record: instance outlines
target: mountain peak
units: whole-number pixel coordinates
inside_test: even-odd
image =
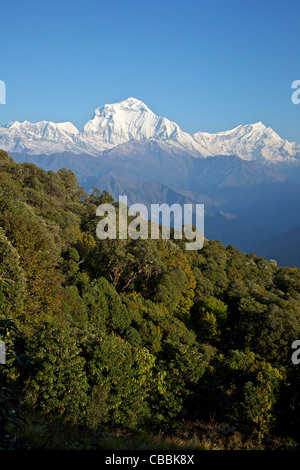
[[[153,113],[144,102],[134,97],[129,97],[121,101],[103,105],[95,110],[93,118],[87,122],[80,133],[71,122],[57,123],[43,121],[32,123],[25,121],[21,123],[17,121],[0,126],[0,148],[12,152],[37,154],[69,151],[75,153],[84,153],[95,156],[100,156],[103,152],[123,144],[137,141],[152,140],[166,145],[171,149],[180,150],[191,156],[198,157],[210,157],[218,155],[235,155],[245,160],[256,160],[266,164],[283,163],[295,163],[300,162],[300,145],[283,140],[271,127],[267,127],[260,121],[244,125],[239,125],[233,129],[216,133],[198,132],[192,135],[181,130],[178,124]]]
[[[251,127],[254,129],[252,130],[264,130],[268,128],[260,121],[252,124],[251,123]]]
[[[137,113],[135,112],[145,111],[153,114],[151,110],[141,101],[135,98],[131,97],[122,101],[114,103],[104,105],[96,109],[94,116],[99,116],[105,114],[111,113],[116,114],[116,113],[125,112],[129,113],[132,112]]]
[[[144,102],[138,99],[133,97],[129,97],[129,98],[123,100],[119,103],[124,104],[130,106],[136,105],[145,106],[146,106]]]

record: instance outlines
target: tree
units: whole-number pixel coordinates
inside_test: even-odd
[[[166,271],[162,276],[160,283],[159,283],[155,297],[154,296],[155,301],[164,303],[167,306],[168,310],[181,319],[185,321],[189,320],[189,316],[190,310],[193,304],[194,292],[196,285],[196,281],[187,259],[183,253],[177,252],[171,254],[163,260],[166,267]]]
[[[133,429],[140,427],[146,418],[151,414],[147,401],[147,396],[161,385],[161,378],[153,374],[155,358],[146,348],[134,348],[126,341],[114,334],[100,334],[96,331],[84,333],[82,339],[83,354],[87,362],[87,374],[91,391],[87,415],[87,423],[95,428],[104,423],[112,423],[116,425],[122,425]]]
[[[216,338],[220,337],[221,334],[227,324],[227,312],[228,308],[222,301],[214,297],[209,297],[202,302],[202,306],[197,308],[193,309],[192,314],[192,322],[193,328],[196,332],[200,342],[205,343],[214,343]]]
[[[232,350],[225,356],[219,355],[216,363],[215,374],[218,378],[218,382],[220,387],[224,388],[228,399],[227,406],[227,412],[230,416],[233,423],[240,426],[245,425],[249,432],[260,439],[266,435],[268,435],[275,423],[275,411],[281,386],[285,378],[282,372],[249,350],[242,351]]]
[[[27,380],[24,392],[23,403],[31,408],[43,412],[50,420],[61,419],[66,422],[78,423],[83,422],[86,413],[88,385],[84,367],[86,363],[80,354],[81,350],[77,342],[78,334],[75,328],[73,328],[66,324],[57,324],[53,322],[47,322],[37,326],[33,335],[27,345],[27,351],[32,357],[40,362],[43,366],[42,370],[38,370]]]
[[[16,308],[20,309],[23,301],[25,286],[26,284],[24,271],[20,264],[20,257],[17,251],[13,246],[5,235],[4,229],[0,228],[0,292],[1,296],[0,303],[0,311],[5,317],[14,316]]]

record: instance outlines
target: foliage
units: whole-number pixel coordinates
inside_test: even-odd
[[[23,397],[23,402],[32,408],[40,410],[51,419],[62,417],[64,421],[80,422],[85,415],[88,385],[84,367],[85,363],[84,359],[80,356],[80,349],[76,340],[76,331],[68,325],[60,325],[48,322],[38,326],[34,331],[27,348],[27,352],[35,357],[42,366],[25,384],[26,391]]]
[[[17,403],[26,416],[33,414],[53,426],[56,420],[77,427],[98,430],[105,426],[130,430],[181,431],[188,421],[196,428],[199,420],[207,430],[213,421],[223,423],[223,432],[241,433],[244,442],[255,438],[258,446],[277,433],[282,443],[292,439],[300,443],[299,412],[299,373],[291,361],[291,345],[300,335],[300,269],[279,266],[253,254],[245,254],[218,241],[206,240],[201,251],[186,251],[181,240],[99,240],[96,235],[96,207],[103,203],[113,203],[118,213],[118,206],[109,193],[95,190],[89,195],[79,186],[74,173],[64,168],[56,172],[43,170],[32,164],[18,164],[4,152],[0,150],[0,320],[15,327],[10,333],[12,359],[1,369],[2,433],[8,419],[18,415],[11,412]],[[1,330],[2,337],[8,333]]]

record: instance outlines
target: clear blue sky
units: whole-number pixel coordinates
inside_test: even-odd
[[[0,79],[5,81],[7,86],[7,105],[0,105],[0,124],[15,120],[36,122],[40,120],[71,121],[81,129],[86,121],[92,117],[95,108],[133,96],[145,102],[155,113],[177,122],[183,130],[192,133],[199,130],[213,132],[232,128],[240,124],[261,121],[270,126],[284,138],[300,142],[300,107],[291,103],[291,82],[300,79],[300,2],[296,0],[142,0],[50,0],[12,0],[1,4]]]

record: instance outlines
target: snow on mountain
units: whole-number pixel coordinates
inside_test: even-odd
[[[156,115],[141,101],[134,98],[129,98],[119,103],[105,105],[95,110],[94,117],[85,125],[83,130],[79,137],[81,141],[87,143],[86,150],[90,146],[92,150],[101,151],[107,150],[132,140],[153,139],[164,142],[168,145],[179,147],[195,155],[209,156],[209,152],[200,144],[196,142],[190,134],[183,132],[177,124],[165,118]]]
[[[79,133],[78,129],[70,122],[56,123],[44,121],[33,123],[26,121],[22,123],[15,121],[0,127],[0,148],[13,153],[46,154],[52,154],[56,152],[70,151],[74,151],[75,146],[74,141],[75,136]]]
[[[271,128],[266,126],[261,122],[242,126],[241,125],[231,130],[212,134],[204,132],[199,132],[193,135],[194,139],[206,148],[212,155],[235,155],[245,160],[255,160],[266,164],[283,163],[291,163],[300,162],[300,145],[283,139]]]
[[[183,152],[194,157],[204,158],[219,155],[234,155],[246,160],[255,160],[265,164],[300,163],[300,145],[295,143],[284,140],[270,128],[260,122],[246,125],[241,125],[231,130],[216,133],[198,132],[192,135],[182,131],[178,125],[164,117],[157,116],[140,100],[133,98],[128,98],[118,103],[108,104],[96,109],[93,118],[85,124],[81,132],[71,122],[57,123],[43,121],[36,123],[22,122],[12,122],[0,127],[0,148],[13,153],[20,153],[32,155],[50,154],[67,152],[97,156],[118,146],[120,151],[122,145],[137,141],[148,140],[163,144],[171,149]]]

